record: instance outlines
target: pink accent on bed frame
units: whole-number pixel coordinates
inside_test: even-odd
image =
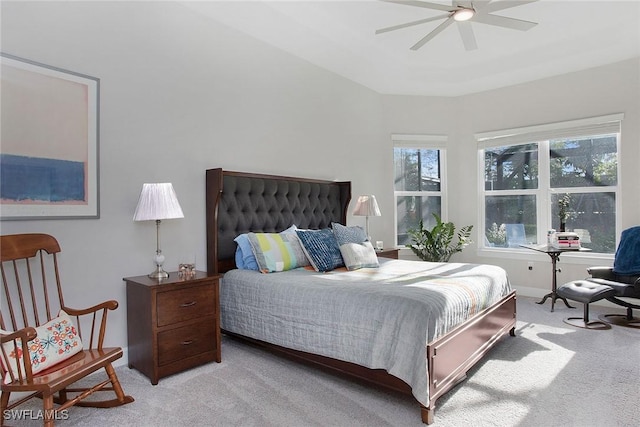
[[[429,374],[429,403],[427,407],[420,405],[422,421],[427,424],[434,423],[434,413],[437,399],[461,381],[466,378],[466,372],[472,367],[505,335],[515,336],[516,314],[516,294],[513,290],[509,295],[476,315],[445,335],[429,343],[426,348]],[[389,389],[411,395],[411,389],[406,383],[382,370],[374,370],[351,363],[286,348],[225,332],[228,335],[241,338],[271,351],[302,362],[308,363]],[[218,259],[218,205],[222,191],[223,174],[228,173],[237,176],[271,179],[299,180],[303,182],[334,182],[237,172],[227,172],[220,169],[207,170],[206,185],[208,272],[212,274],[220,274],[235,267],[234,259]],[[346,205],[342,216],[346,218]]]

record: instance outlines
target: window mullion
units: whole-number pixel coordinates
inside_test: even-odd
[[[538,155],[539,167],[537,197],[537,237],[538,243],[542,243],[546,242],[546,236],[547,230],[551,229],[552,220],[551,217],[551,206],[550,202],[551,198],[550,177],[550,165],[549,140],[539,142],[539,148]]]

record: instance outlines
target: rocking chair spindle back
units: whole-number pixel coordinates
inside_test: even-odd
[[[43,234],[18,234],[0,236],[0,248],[2,287],[0,291],[0,381],[0,413],[4,414],[6,409],[12,409],[33,397],[40,396],[44,403],[44,426],[53,426],[56,411],[64,410],[73,405],[83,406],[112,407],[132,402],[133,398],[125,395],[112,366],[112,362],[122,357],[122,349],[118,347],[103,348],[108,312],[118,307],[117,300],[106,301],[85,309],[76,309],[66,306],[63,295],[58,264],[58,254],[62,251],[54,236]],[[72,352],[69,357],[51,366],[43,366],[41,371],[35,370],[32,352],[33,347],[39,349],[41,334],[47,334],[47,325],[58,322],[67,315],[77,330],[78,340],[73,343],[84,350]],[[91,387],[71,388],[74,383],[101,368],[105,369],[108,378]],[[116,398],[104,401],[82,401],[96,391],[113,391]],[[10,401],[10,395],[15,392],[31,392],[28,396],[16,401]],[[0,417],[0,427],[4,421],[4,417]],[[88,336],[81,335],[84,328]],[[54,402],[61,405],[54,409]],[[67,393],[74,393],[74,397],[68,396]]]

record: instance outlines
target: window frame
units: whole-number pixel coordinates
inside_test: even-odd
[[[569,121],[480,133],[475,134],[478,156],[478,225],[477,231],[478,251],[480,255],[495,254],[502,256],[514,252],[514,248],[491,247],[485,245],[486,197],[493,195],[521,195],[532,194],[536,196],[536,207],[537,243],[546,243],[546,231],[552,227],[552,209],[550,202],[554,194],[596,192],[615,192],[615,228],[616,248],[619,240],[622,207],[621,196],[622,185],[621,178],[621,124],[624,114],[619,113],[609,115]],[[588,136],[609,135],[616,134],[617,170],[617,182],[615,186],[571,187],[551,188],[551,182],[549,145],[551,140]],[[531,144],[538,143],[538,165],[539,169],[537,189],[506,190],[485,190],[485,164],[484,154],[486,149],[503,146]],[[614,253],[581,252],[570,255],[575,257],[613,259]],[[515,252],[529,252],[524,248],[515,250]]]
[[[447,221],[448,215],[447,190],[446,149],[448,139],[448,135],[422,134],[391,134],[392,146],[393,151],[397,148],[430,149],[433,150],[439,150],[440,185],[440,191],[427,190],[423,191],[396,191],[394,182],[394,196],[393,194],[394,206],[393,212],[394,218],[394,247],[399,248],[404,248],[404,245],[399,245],[398,238],[398,219],[397,198],[407,196],[436,196],[440,197],[441,210],[440,215],[443,221]],[[392,150],[392,156],[394,164],[394,180],[395,178],[395,154]]]

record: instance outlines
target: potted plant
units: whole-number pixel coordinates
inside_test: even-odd
[[[413,229],[408,231],[409,236],[411,237],[412,243],[407,245],[419,258],[425,261],[438,262],[448,262],[451,257],[454,253],[461,252],[471,241],[470,237],[473,226],[471,225],[462,227],[457,233],[457,238],[454,242],[454,237],[456,237],[456,226],[451,222],[444,223],[438,215],[434,213],[433,215],[436,220],[436,225],[430,230],[425,229],[422,219],[420,221],[418,229]]]
[[[571,204],[571,196],[567,193],[558,199],[558,214],[560,222],[560,232],[566,232],[566,220],[569,218],[570,214],[568,210]]]

